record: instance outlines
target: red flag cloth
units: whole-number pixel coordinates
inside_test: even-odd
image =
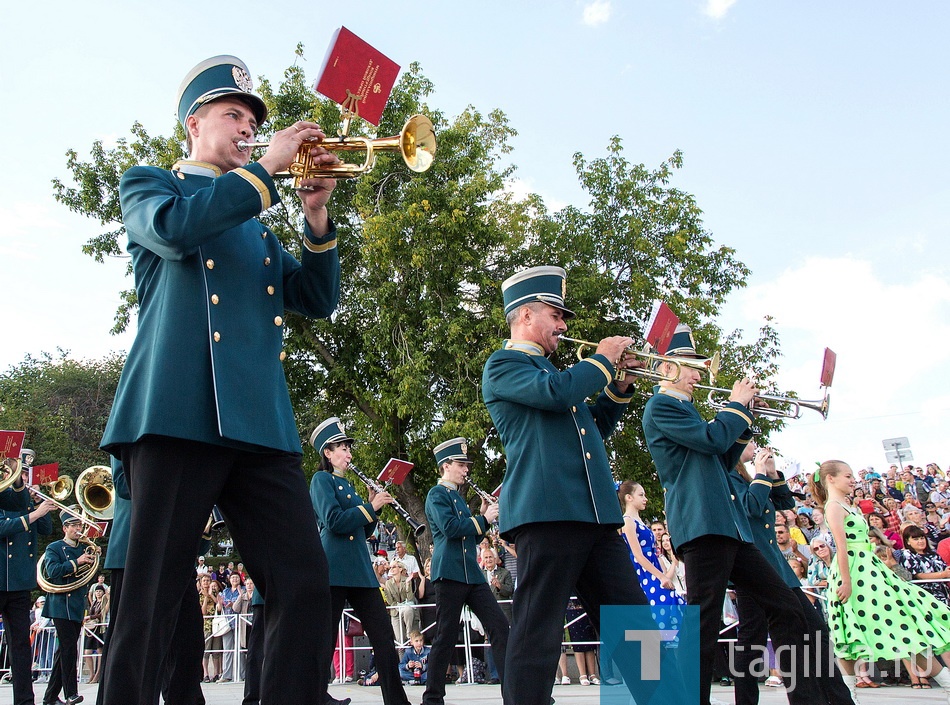
[[[333,36],[320,73],[314,85],[316,91],[340,104],[374,125],[378,125],[400,69],[397,64],[343,26]]]

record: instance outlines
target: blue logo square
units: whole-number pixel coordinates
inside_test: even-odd
[[[600,663],[602,684],[600,701],[602,705],[671,705],[694,705],[699,699],[699,612],[698,605],[625,606],[602,606],[601,611],[601,642]]]

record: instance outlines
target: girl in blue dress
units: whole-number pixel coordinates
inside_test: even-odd
[[[630,549],[631,559],[636,569],[640,585],[650,604],[657,607],[677,605],[681,606],[686,604],[686,599],[673,590],[673,572],[665,573],[660,565],[655,537],[649,525],[640,518],[640,512],[646,508],[648,501],[642,486],[631,481],[625,481],[619,486],[618,496],[624,511],[624,522],[622,534]],[[662,609],[657,612],[661,628],[665,628],[662,619],[665,613]]]

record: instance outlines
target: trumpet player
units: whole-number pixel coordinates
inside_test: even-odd
[[[168,169],[136,165],[123,174],[118,190],[138,296],[138,330],[120,380],[101,448],[123,461],[131,491],[132,508],[124,580],[104,681],[104,705],[153,705],[173,637],[180,599],[193,578],[194,551],[213,506],[219,506],[250,573],[265,600],[268,651],[262,671],[261,692],[264,705],[295,702],[305,697],[323,705],[330,663],[319,663],[316,643],[330,638],[328,568],[306,493],[301,444],[283,370],[283,324],[287,309],[312,318],[328,318],[338,305],[340,270],[335,226],[327,213],[335,179],[305,179],[295,197],[304,215],[298,260],[258,218],[281,199],[273,175],[290,165],[304,141],[324,139],[318,124],[303,119],[275,132],[266,153],[252,165],[237,143],[252,140],[268,115],[264,101],[254,91],[249,68],[235,56],[216,56],[201,62],[187,74],[178,91],[178,118],[186,136],[188,156]],[[310,154],[323,164],[339,160],[317,145]],[[309,558],[287,571],[302,556]]]
[[[507,469],[500,499],[500,535],[518,546],[518,585],[513,598],[513,616],[503,691],[505,705],[548,705],[560,651],[564,613],[570,596],[577,593],[599,631],[601,605],[647,605],[626,547],[617,530],[624,524],[604,443],[631,401],[630,380],[614,381],[616,367],[640,366],[639,361],[626,360],[625,350],[634,342],[627,337],[604,338],[594,353],[567,370],[559,371],[547,357],[554,352],[574,313],[564,305],[566,273],[561,267],[543,266],[523,270],[501,284],[511,338],[490,356],[483,371],[483,396],[507,456]],[[588,405],[587,398],[596,395],[596,402]]]
[[[676,380],[671,362],[659,362],[660,373],[670,373],[670,380],[660,381],[646,405],[642,422],[645,438],[665,494],[665,505],[672,547],[685,563],[688,603],[700,607],[700,705],[721,702],[710,698],[712,671],[716,656],[719,622],[728,580],[741,590],[768,615],[770,631],[786,682],[789,703],[823,703],[814,678],[805,678],[801,669],[806,662],[803,641],[806,625],[800,602],[755,544],[750,521],[729,481],[729,470],[735,466],[752,437],[752,408],[757,389],[749,377],[735,382],[728,402],[710,423],[700,416],[693,404],[692,394],[701,374],[697,368],[683,365]],[[680,324],[674,331],[666,356],[705,360],[696,350],[690,327]]]
[[[87,584],[83,583],[71,591],[49,593],[43,609],[43,616],[52,619],[59,642],[43,701],[43,705],[58,705],[60,691],[66,696],[65,705],[74,705],[83,701],[83,696],[78,694],[77,663],[78,642],[86,606]],[[54,585],[70,585],[81,566],[93,563],[95,558],[86,553],[85,545],[79,541],[83,528],[80,518],[81,510],[78,506],[70,509],[73,513],[61,511],[64,538],[49,544],[45,553],[45,574],[48,581]]]
[[[352,461],[351,449],[354,439],[347,435],[339,418],[331,417],[320,424],[311,435],[310,442],[320,455],[320,472],[315,473],[311,481],[310,494],[322,541],[330,566],[330,605],[332,624],[338,626],[347,600],[360,621],[373,649],[383,702],[387,705],[409,705],[399,673],[399,662],[394,645],[395,636],[370,559],[367,538],[373,534],[378,521],[378,511],[395,500],[387,491],[375,492],[369,487],[369,501],[363,500],[345,475]],[[329,662],[338,629],[320,645],[325,652],[325,657]]]
[[[3,553],[0,563],[0,614],[9,648],[13,693],[12,705],[34,705],[31,675],[30,623],[31,591],[37,587],[36,570],[38,535],[46,536],[52,533],[52,522],[49,513],[55,506],[52,501],[43,501],[35,506],[28,492],[24,491],[25,483],[24,472],[14,486],[0,492],[0,527],[0,549]]]
[[[433,538],[434,548],[431,566],[431,579],[434,585],[436,610],[436,631],[429,658],[427,683],[422,705],[440,705],[444,704],[446,672],[455,645],[462,608],[467,604],[484,626],[498,667],[499,681],[504,682],[504,665],[509,633],[509,623],[498,604],[477,562],[478,544],[498,515],[498,504],[483,497],[479,516],[473,517],[459,491],[469,473],[471,462],[468,457],[466,439],[458,437],[435,446],[434,455],[441,472],[439,483],[429,491],[426,501],[426,515]]]

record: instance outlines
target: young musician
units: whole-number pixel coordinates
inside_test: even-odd
[[[156,697],[184,591],[194,576],[195,549],[214,505],[218,504],[254,581],[266,600],[268,632],[261,690],[263,703],[283,705],[305,697],[324,705],[329,664],[318,661],[318,647],[330,638],[328,567],[307,497],[299,435],[283,371],[284,311],[317,318],[330,316],[338,304],[340,271],[335,229],[326,209],[336,182],[331,179],[305,179],[296,193],[304,218],[299,261],[257,217],[281,200],[273,176],[291,163],[305,141],[325,138],[317,123],[301,120],[273,133],[266,153],[253,164],[237,142],[252,140],[267,116],[267,106],[254,92],[248,67],[234,56],[217,56],[200,63],[184,78],[178,93],[178,117],[186,135],[189,157],[168,169],[138,165],[125,172],[118,188],[139,303],[137,336],[126,361],[101,447],[122,460],[130,482],[132,508],[124,581],[104,680],[104,705],[149,705]],[[320,146],[311,151],[318,163],[339,161]]]
[[[409,705],[398,670],[399,661],[394,646],[394,632],[379,589],[379,584],[371,564],[366,540],[376,529],[379,511],[395,499],[387,492],[374,492],[369,488],[369,501],[364,501],[346,477],[352,458],[353,439],[346,434],[339,418],[331,417],[320,424],[312,433],[310,442],[320,455],[320,472],[315,473],[311,481],[310,495],[321,537],[330,565],[331,620],[335,626],[340,622],[345,602],[349,602],[372,645],[383,701],[387,705]],[[338,634],[335,630],[323,644],[328,659]]]
[[[467,439],[457,437],[440,444],[434,450],[436,462],[441,471],[439,483],[429,491],[426,501],[426,514],[434,545],[431,567],[431,578],[435,589],[436,630],[429,658],[429,672],[423,705],[440,705],[444,702],[446,673],[456,641],[462,608],[467,604],[484,627],[495,656],[499,679],[504,685],[505,677],[505,660],[509,634],[509,623],[499,606],[477,561],[478,544],[498,515],[498,504],[483,497],[479,516],[473,516],[459,490],[469,473],[471,461],[467,458]]]
[[[36,589],[36,555],[39,535],[49,536],[52,532],[52,522],[49,513],[56,505],[47,499],[36,506],[25,488],[25,471],[14,485],[0,493],[0,507],[9,507],[0,510],[0,545],[4,558],[0,563],[0,613],[10,656],[10,674],[12,678],[12,705],[33,705],[34,699],[31,676],[30,611],[32,606],[31,591]]]
[[[43,700],[44,705],[57,705],[60,691],[66,696],[65,705],[76,705],[84,700],[78,693],[77,664],[79,638],[86,607],[87,584],[65,592],[49,593],[42,615],[53,620],[59,644],[54,659],[47,688]],[[83,566],[93,564],[95,559],[85,552],[86,544],[78,541],[84,529],[80,518],[81,511],[79,507],[71,508],[75,513],[60,512],[65,538],[49,544],[44,555],[44,572],[50,584],[64,586],[77,582],[76,574]]]

